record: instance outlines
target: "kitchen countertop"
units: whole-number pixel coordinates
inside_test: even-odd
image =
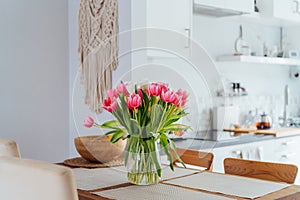
[[[217,148],[229,146],[255,142],[263,141],[268,140],[274,140],[279,139],[271,135],[252,135],[246,134],[248,135],[243,135],[235,137],[232,139],[224,140],[220,141],[206,140],[208,139],[186,138],[181,139],[179,138],[175,139],[176,146],[182,148],[187,148],[196,150],[207,149]],[[293,137],[291,136],[286,136],[289,137]]]
[[[255,129],[240,128],[238,129],[224,129],[224,131],[229,132],[231,132],[237,134],[245,133],[252,134],[253,134],[272,135],[276,137],[283,137],[295,135],[300,135],[300,128],[294,127],[275,127],[275,128],[259,130]]]

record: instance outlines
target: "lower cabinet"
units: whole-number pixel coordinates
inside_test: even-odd
[[[300,184],[300,136],[291,136],[293,137],[275,138],[273,139],[236,145],[233,145],[222,147],[212,149],[211,151],[214,155],[213,171],[224,173],[224,169],[223,162],[225,158],[229,157],[246,159],[257,160],[272,162],[284,163],[293,164],[297,165],[299,170],[296,180],[295,184]]]
[[[236,158],[242,158],[246,159],[246,155],[247,155],[249,150],[254,149],[256,149],[256,146],[253,144],[255,143],[246,143],[248,144],[234,145],[224,147],[216,148],[213,149],[212,152],[214,155],[213,167],[213,171],[220,172],[224,173],[224,168],[223,163],[224,159],[229,157]]]

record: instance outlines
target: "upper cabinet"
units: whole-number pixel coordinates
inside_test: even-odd
[[[252,0],[242,0],[244,1],[238,0],[194,0],[194,8],[195,12],[199,13],[199,14],[217,17],[222,17],[236,15],[246,14],[253,13],[254,11],[254,1]]]
[[[300,22],[300,0],[259,0],[258,2],[257,0],[258,7],[262,17],[273,18],[279,20],[283,20],[289,22]]]
[[[236,56],[232,55],[228,55],[226,56],[221,56],[217,57],[217,61],[224,62],[240,62],[249,63],[266,64],[281,65],[296,66],[300,66],[300,59],[285,58],[273,57],[254,56],[248,56],[244,55]]]
[[[146,17],[147,15],[146,24],[147,28],[154,28],[158,31],[153,31],[150,29],[147,33],[147,39],[148,47],[156,47],[153,49],[148,50],[147,56],[159,56],[168,57],[173,55],[169,54],[172,52],[182,54],[185,56],[189,55],[190,47],[190,40],[192,32],[191,30],[192,22],[192,0],[147,0]]]

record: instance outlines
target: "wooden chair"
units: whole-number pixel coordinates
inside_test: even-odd
[[[212,169],[212,165],[214,156],[213,154],[208,152],[204,152],[200,151],[187,149],[177,148],[177,152],[182,161],[186,164],[200,167],[204,168],[209,171],[213,170]],[[170,152],[172,152],[173,162],[174,165],[178,166],[178,162],[176,159],[176,157],[173,151]]]
[[[2,138],[0,138],[0,156],[5,156],[20,157],[20,154],[18,146],[16,142],[15,141]]]
[[[283,182],[291,184],[293,184],[295,180],[297,173],[298,169],[297,166],[290,164],[286,164],[266,162],[250,160],[246,160],[235,158],[226,158],[224,161],[224,169],[226,174],[230,174],[235,175],[248,177],[278,182]]]
[[[0,159],[0,199],[7,200],[78,200],[78,196],[76,184],[72,172],[72,170],[66,167],[44,162],[40,161],[25,159],[18,158],[14,157],[2,156]]]

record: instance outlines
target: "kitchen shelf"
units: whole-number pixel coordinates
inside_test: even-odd
[[[244,91],[236,93],[230,92],[232,93],[228,92],[230,93],[225,93],[221,91],[218,91],[217,93],[217,97],[236,97],[247,96],[248,94],[248,92]]]
[[[217,61],[225,62],[238,62],[255,63],[266,64],[285,65],[293,65],[295,66],[300,65],[300,59],[284,58],[271,57],[253,56],[247,56],[243,55],[237,56],[231,55],[228,55],[224,56],[219,56],[217,59]]]
[[[299,21],[284,19],[277,18],[275,17],[271,17],[265,16],[259,13],[255,12],[250,14],[245,14],[237,17],[237,19],[246,22],[254,23],[263,25],[281,27],[289,27],[299,25]]]

